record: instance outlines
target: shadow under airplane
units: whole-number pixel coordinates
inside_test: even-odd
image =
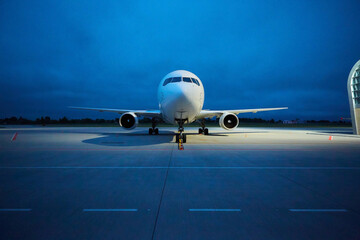
[[[126,133],[122,132],[116,133],[112,132],[108,133],[99,133],[99,137],[88,139],[82,141],[83,143],[99,145],[106,146],[134,146],[155,145],[174,142],[175,144],[175,136],[176,132],[167,130],[160,130],[159,135],[150,135],[145,131],[132,132]],[[216,136],[225,137],[232,134],[238,134],[261,133],[267,133],[265,132],[252,132],[246,131],[248,132],[218,132],[210,133],[205,137],[212,137]],[[196,132],[191,132],[189,133],[185,133],[189,136],[195,136],[193,137],[200,135]]]

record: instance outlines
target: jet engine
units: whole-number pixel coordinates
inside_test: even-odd
[[[231,113],[223,113],[220,118],[219,121],[219,123],[220,127],[225,128],[223,129],[229,130],[233,129],[237,127],[239,123],[239,119],[238,118],[235,114]]]
[[[127,112],[127,113],[122,114],[120,118],[119,119],[119,125],[124,128],[128,130],[134,129],[138,124],[138,118],[135,113],[131,112]]]

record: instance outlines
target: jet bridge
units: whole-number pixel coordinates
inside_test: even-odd
[[[350,107],[351,115],[353,130],[354,134],[360,135],[360,60],[355,64],[350,72],[348,79],[348,92]]]

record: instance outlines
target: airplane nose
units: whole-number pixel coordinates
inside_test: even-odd
[[[197,103],[196,92],[189,83],[174,83],[169,85],[165,94],[164,99],[161,104],[161,108],[164,109],[165,114],[168,119],[193,119],[194,115],[197,113],[198,109]]]
[[[177,89],[176,94],[176,98],[179,105],[184,107],[187,106],[192,103],[192,93],[191,89],[183,86],[179,86]]]

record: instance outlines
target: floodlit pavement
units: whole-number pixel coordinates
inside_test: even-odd
[[[210,136],[197,135],[197,128],[186,128],[188,135],[184,150],[179,150],[174,140],[175,128],[160,128],[160,135],[149,136],[146,128],[137,128],[129,132],[119,128],[15,127],[0,128],[0,239],[360,239],[360,137],[348,134],[350,129],[301,129],[239,128],[235,131],[228,131],[218,128],[209,128]]]

